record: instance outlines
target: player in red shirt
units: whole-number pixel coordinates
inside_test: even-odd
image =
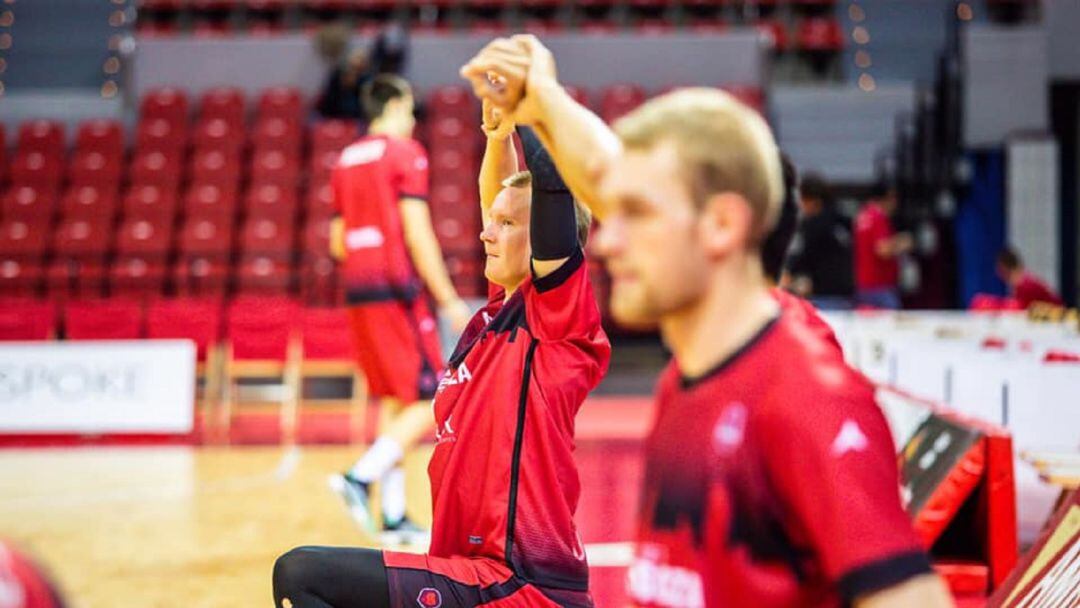
[[[854,241],[856,297],[857,304],[886,309],[899,309],[901,305],[898,289],[899,268],[898,258],[913,249],[912,237],[906,233],[895,233],[890,218],[896,209],[897,203],[895,191],[888,188],[881,197],[867,202],[856,216]]]
[[[433,608],[482,605],[591,607],[586,557],[573,520],[581,489],[574,459],[574,419],[588,393],[598,384],[607,368],[611,347],[603,331],[582,248],[592,219],[576,205],[535,136],[521,134],[530,173],[514,173],[517,163],[508,130],[490,111],[485,118],[489,140],[482,169],[481,192],[484,226],[481,236],[487,256],[485,274],[491,285],[489,302],[469,323],[439,384],[433,404],[437,443],[429,468],[434,512],[430,551],[422,555],[365,549],[302,547],[281,556],[274,569],[274,591],[277,607],[380,606]]]
[[[567,183],[604,220],[596,244],[613,277],[612,311],[618,320],[635,324],[657,323],[675,358],[659,382],[657,422],[647,444],[646,477],[636,558],[629,575],[631,599],[642,606],[786,606],[935,607],[952,605],[944,586],[935,575],[901,504],[894,447],[869,383],[843,363],[839,351],[779,307],[764,276],[759,246],[776,221],[783,192],[777,147],[763,118],[730,96],[715,89],[687,89],[657,98],[619,121],[616,135],[558,85],[553,57],[533,36],[517,36],[490,43],[463,71],[477,90],[538,130]],[[493,87],[483,76],[494,69],[507,83]]]
[[[400,77],[381,74],[363,88],[362,102],[371,119],[369,134],[345,148],[330,176],[339,215],[333,222],[331,245],[342,262],[342,271],[358,363],[367,380],[370,395],[381,400],[381,410],[397,416],[388,422],[379,438],[347,474],[331,476],[331,486],[343,496],[355,521],[370,532],[374,532],[368,505],[368,484],[381,480],[384,542],[413,542],[423,533],[405,517],[405,478],[400,463],[404,451],[433,428],[428,404],[444,368],[436,320],[429,308],[424,288],[435,298],[457,332],[463,329],[471,314],[450,281],[432,226],[426,199],[428,191],[428,159],[422,146],[411,137],[415,123],[411,87]]]
[[[1011,248],[1006,248],[997,255],[997,273],[1009,287],[1012,294],[1022,308],[1026,309],[1034,303],[1042,303],[1057,306],[1062,306],[1063,302],[1060,296],[1051,289],[1047,284],[1032,273],[1026,270],[1019,254]]]

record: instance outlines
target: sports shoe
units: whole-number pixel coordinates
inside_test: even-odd
[[[369,506],[369,484],[361,481],[347,473],[333,474],[328,479],[330,488],[342,497],[352,519],[360,529],[373,538],[376,533]]]
[[[397,522],[391,523],[384,520],[383,525],[383,531],[379,537],[382,545],[396,545],[425,546],[430,545],[430,532],[417,525],[406,516]]]

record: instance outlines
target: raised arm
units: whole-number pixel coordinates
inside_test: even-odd
[[[502,182],[518,171],[518,159],[513,143],[514,124],[512,120],[503,118],[501,112],[486,98],[483,102],[483,128],[486,138],[486,145],[479,176],[479,192],[483,220],[486,225],[489,210],[495,198],[502,189]]]
[[[512,112],[516,123],[533,126],[575,198],[588,207],[601,222],[605,216],[605,210],[597,192],[596,172],[621,150],[621,144],[611,129],[597,116],[574,100],[558,82],[553,55],[532,35],[523,35],[494,41],[461,70],[462,75],[469,79],[478,95]],[[501,81],[494,81],[487,76],[491,73],[499,74]]]
[[[530,241],[532,252],[532,269],[535,277],[541,278],[552,273],[562,266],[579,247],[574,199],[547,151],[531,128],[522,128],[518,131],[527,166],[532,176],[532,198],[530,208]]]

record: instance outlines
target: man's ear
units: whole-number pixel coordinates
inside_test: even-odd
[[[747,200],[737,193],[725,192],[711,195],[706,201],[700,213],[698,221],[699,236],[707,254],[711,257],[720,257],[728,255],[738,249],[745,248],[750,239],[753,223],[753,212]]]

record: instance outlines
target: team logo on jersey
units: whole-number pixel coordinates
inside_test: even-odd
[[[417,603],[423,608],[440,608],[442,604],[441,592],[435,588],[426,587],[421,590],[417,598]]]
[[[345,237],[346,247],[351,251],[362,249],[377,248],[382,246],[385,242],[385,238],[381,230],[376,226],[363,226],[348,231]]]
[[[343,167],[347,167],[366,164],[379,160],[384,156],[386,149],[386,144],[385,140],[377,139],[362,142],[351,145],[345,148],[339,158],[339,166]]]
[[[719,417],[713,431],[713,437],[714,449],[721,454],[731,453],[741,445],[744,439],[748,416],[748,411],[745,405],[740,402],[735,402],[728,405],[723,411]]]
[[[637,604],[684,608],[702,608],[704,604],[704,594],[701,576],[694,570],[666,563],[667,552],[656,545],[650,543],[639,546],[637,554],[627,573],[627,587],[630,594]]]
[[[447,370],[439,383],[437,392],[441,392],[447,387],[466,383],[473,377],[464,362],[455,370]]]
[[[831,450],[833,456],[838,458],[849,452],[861,452],[867,449],[869,445],[869,441],[858,424],[854,420],[848,419],[843,424],[839,432],[832,443]]]

